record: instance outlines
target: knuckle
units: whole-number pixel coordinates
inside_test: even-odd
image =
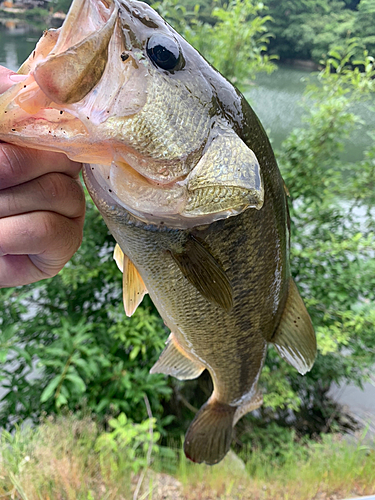
[[[84,209],[85,205],[85,197],[83,188],[79,181],[69,177],[69,182],[67,185],[68,195],[73,207],[75,207],[74,211],[75,215],[80,215]]]
[[[81,205],[85,205],[85,196],[83,188],[79,180],[76,180],[72,179],[72,194],[74,197]]]
[[[5,197],[6,206],[7,214],[11,214],[21,212],[22,202],[18,196],[11,190],[9,190]]]
[[[82,238],[81,231],[75,222],[68,218],[58,214],[50,213],[43,213],[43,221],[41,225],[42,237],[47,238],[50,242],[50,247],[62,263],[61,268],[77,250],[81,244]]]
[[[18,148],[14,146],[3,144],[0,148],[0,181],[8,181],[15,178],[19,177],[22,170],[23,161],[22,160],[22,154]]]
[[[68,193],[65,185],[62,178],[62,174],[57,173],[53,172],[45,175],[41,177],[37,180],[40,192],[45,200],[46,201],[50,202],[57,197],[65,198]]]
[[[71,216],[75,216],[80,214],[85,203],[84,193],[81,185],[71,177],[64,174],[54,172],[41,177],[38,181],[39,189],[41,194],[50,207],[57,205],[60,206],[62,201],[64,202],[64,214]]]
[[[37,223],[32,227],[33,234],[28,235],[31,237],[42,240],[47,239],[53,239],[57,229],[56,224],[56,215],[52,213],[48,212],[40,212],[38,218]]]

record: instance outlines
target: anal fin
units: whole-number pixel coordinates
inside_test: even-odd
[[[172,333],[168,339],[166,347],[155,364],[150,371],[151,374],[157,373],[161,373],[172,376],[180,380],[188,380],[198,378],[205,368],[202,364],[195,360],[190,359],[182,349]]]
[[[222,460],[230,448],[232,437],[233,425],[236,408],[224,403],[219,402],[215,398],[211,397],[207,402],[198,412],[190,426],[186,434],[184,446],[184,451],[187,458],[196,463],[200,463],[204,462],[210,465],[215,464]]]
[[[290,278],[288,296],[282,317],[278,327],[270,342],[274,344],[277,350],[282,357],[303,375],[311,369],[315,360],[317,347],[316,344],[316,339],[312,323],[303,301],[292,278]]]
[[[233,308],[233,301],[232,288],[228,278],[220,265],[210,253],[196,238],[191,235],[186,243],[182,252],[172,252],[172,256],[183,274],[190,282],[209,302],[213,303],[228,312]]]
[[[122,251],[118,244],[116,244],[113,257],[119,268],[123,273],[123,300],[125,312],[128,317],[132,316],[139,305],[142,301],[144,296],[147,292],[144,282],[138,271],[132,262]]]

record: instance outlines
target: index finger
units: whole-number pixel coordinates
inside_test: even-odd
[[[77,179],[82,166],[81,163],[74,162],[68,158],[65,154],[20,147],[5,143],[0,143],[0,190],[15,186],[34,179],[48,173],[63,173]]]

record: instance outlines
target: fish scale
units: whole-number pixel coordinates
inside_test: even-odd
[[[131,135],[139,141],[132,144],[134,148],[153,159],[164,158],[167,148],[169,158],[179,158],[184,157],[199,149],[206,136],[211,123],[210,110],[208,105],[198,111],[194,105],[194,97],[182,87],[171,87],[165,80],[165,75],[157,75],[148,92],[147,101],[143,109],[131,120],[125,120],[122,129],[124,136]],[[182,135],[177,126],[178,121],[182,122],[188,131],[188,136]],[[177,98],[181,104],[176,108],[175,103]],[[176,174],[177,177],[187,172],[183,171]]]

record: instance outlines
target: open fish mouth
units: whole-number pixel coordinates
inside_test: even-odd
[[[0,136],[11,135],[11,142],[32,147],[64,152],[71,158],[77,161],[99,161],[106,164],[113,159],[108,147],[98,147],[94,128],[107,120],[117,111],[114,107],[119,89],[129,76],[130,64],[121,74],[121,82],[117,81],[113,69],[114,57],[122,48],[121,32],[116,28],[118,17],[118,10],[113,0],[74,0],[62,28],[45,32],[33,52],[17,72],[28,76],[24,81],[16,84],[0,97]],[[90,147],[94,139],[96,143],[95,148]],[[38,144],[34,143],[38,137]]]

